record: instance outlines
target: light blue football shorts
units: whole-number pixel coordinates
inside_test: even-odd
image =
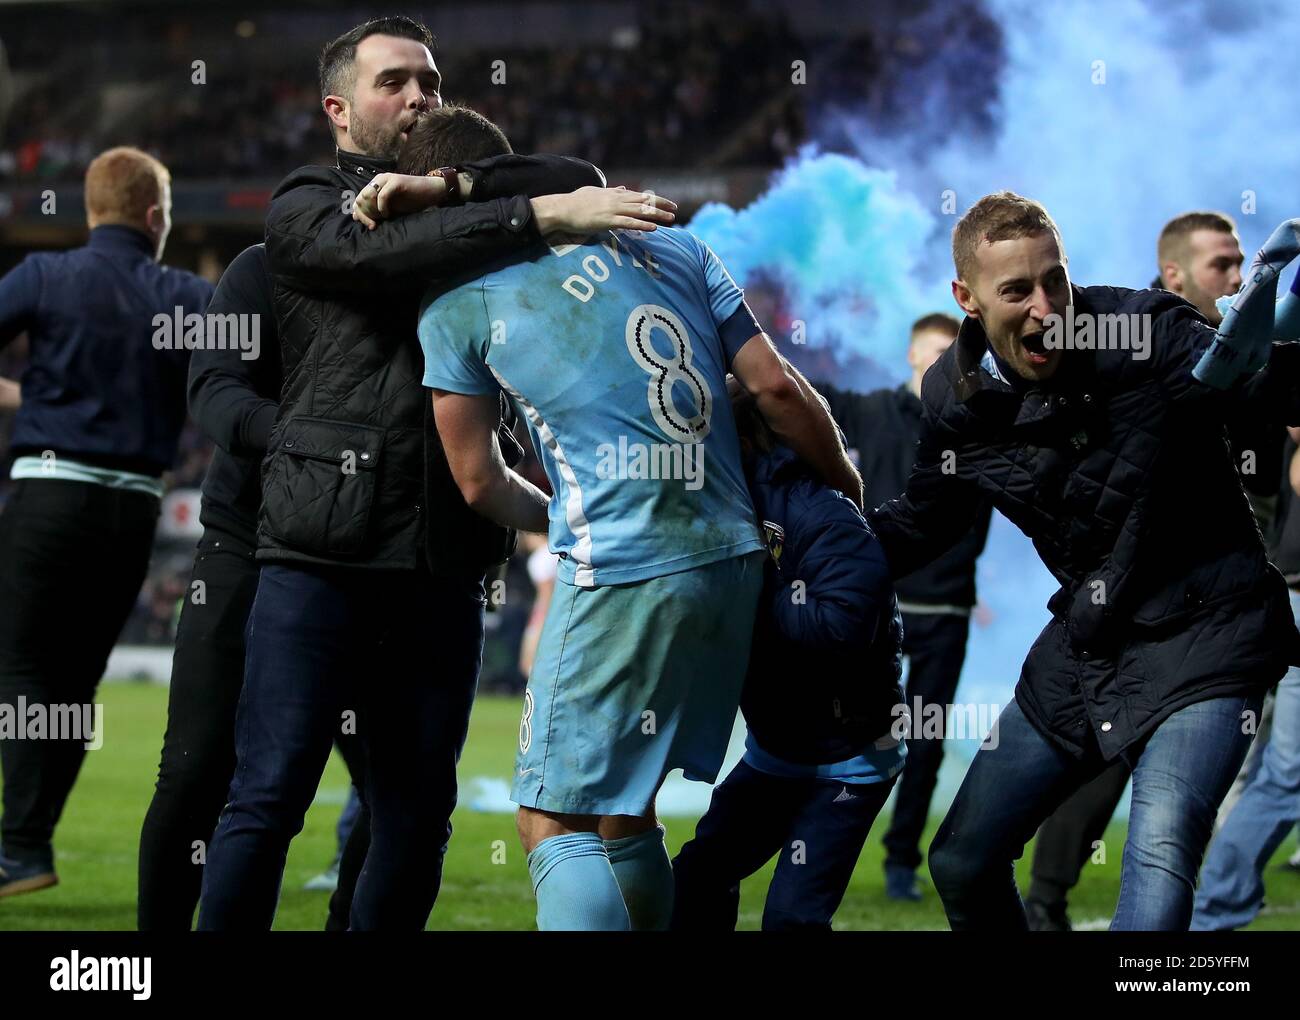
[[[766,552],[755,552],[639,582],[586,589],[556,582],[526,692],[511,799],[519,805],[563,813],[595,815],[645,815],[667,773],[680,767],[688,779],[715,782],[727,749],[745,677]]]

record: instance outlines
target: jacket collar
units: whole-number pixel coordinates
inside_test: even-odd
[[[152,259],[156,256],[152,239],[142,231],[129,226],[113,224],[95,227],[89,232],[88,247],[104,250],[127,251],[137,251]]]
[[[336,149],[337,168],[348,174],[367,182],[380,173],[393,172],[396,166],[396,159],[377,157]]]
[[[948,363],[948,376],[958,402],[967,403],[977,394],[987,392],[1013,396],[1015,392],[1010,385],[990,372],[985,366],[985,356],[991,349],[981,322],[977,319],[967,316],[962,322],[957,339],[953,346],[955,355]]]

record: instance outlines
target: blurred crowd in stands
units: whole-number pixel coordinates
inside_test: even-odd
[[[811,92],[868,93],[876,63],[873,37],[861,31],[833,39],[803,39],[779,9],[739,17],[736,4],[678,4],[642,6],[638,22],[612,33],[603,45],[565,46],[563,31],[527,47],[459,45],[449,32],[435,55],[444,77],[444,98],[473,106],[502,126],[516,150],[576,153],[606,168],[776,166],[806,139],[806,109]],[[309,45],[299,18],[264,13],[248,19],[174,7],[107,15],[92,7],[77,11],[85,26],[82,47],[57,46],[60,31],[28,31],[4,39],[18,83],[18,101],[0,148],[0,181],[39,182],[79,178],[96,152],[126,141],[155,153],[178,179],[277,179],[293,167],[334,158],[315,84],[315,45]],[[77,84],[69,90],[44,87],[58,77]],[[148,58],[139,44],[152,40]]]

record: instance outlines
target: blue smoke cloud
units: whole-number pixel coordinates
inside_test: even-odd
[[[1155,239],[1166,220],[1189,209],[1218,209],[1235,217],[1248,258],[1281,220],[1300,214],[1300,181],[1293,139],[1300,10],[1286,0],[1261,0],[1248,6],[1204,1],[1174,7],[1138,0],[1043,5],[1039,0],[987,0],[982,10],[992,28],[938,6],[884,31],[921,41],[898,78],[893,116],[873,118],[864,102],[826,101],[809,119],[822,146],[811,146],[775,177],[769,190],[744,210],[708,205],[690,223],[745,285],[767,279],[780,282],[792,317],[807,323],[808,351],[777,334],[783,350],[800,365],[820,347],[830,347],[852,386],[895,384],[906,377],[907,324],[924,313],[957,310],[949,294],[951,226],[979,196],[1006,187],[1043,201],[1062,229],[1074,283],[1144,287],[1156,276]],[[1024,653],[1048,618],[1043,604],[1056,586],[1019,532],[997,515],[979,570],[981,596],[995,615],[990,627],[974,627],[959,699],[1007,702]]]
[[[717,203],[704,206],[691,221],[691,230],[707,241],[742,286],[760,277],[775,282],[783,290],[791,317],[807,329],[778,337],[796,362],[801,361],[798,343],[817,348],[828,346],[865,356],[874,367],[874,385],[885,385],[905,370],[906,336],[919,308],[949,307],[948,282],[926,262],[938,219],[919,199],[902,188],[894,171],[867,166],[856,157],[819,152],[811,146],[800,159],[777,176],[769,189],[752,204],[738,211]]]

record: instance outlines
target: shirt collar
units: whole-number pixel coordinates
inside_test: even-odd
[[[96,226],[89,232],[88,247],[100,249],[136,250],[151,258],[155,256],[153,241],[147,234],[133,227],[117,224]]]
[[[1008,383],[1008,381],[1002,374],[993,355],[991,348],[987,348],[980,362],[980,367],[1002,383]]]

